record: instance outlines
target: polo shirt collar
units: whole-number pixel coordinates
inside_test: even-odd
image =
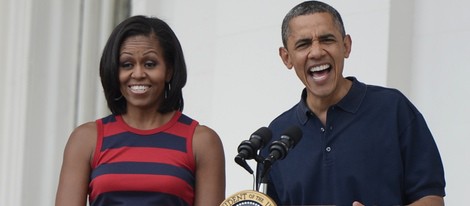
[[[360,106],[363,101],[364,100],[367,88],[366,84],[363,83],[358,81],[355,77],[348,77],[346,78],[352,81],[352,85],[350,89],[346,95],[337,103],[337,106],[348,112],[352,113],[356,113],[360,107]]]
[[[335,105],[347,112],[354,113],[358,110],[364,98],[366,93],[367,87],[364,83],[360,82],[354,77],[348,77],[346,78],[352,81],[352,85],[350,89],[346,95]],[[302,92],[301,99],[299,103],[297,104],[296,109],[297,117],[301,124],[305,124],[308,121],[309,115],[313,115],[311,111],[308,107],[306,103],[307,92],[305,87]]]

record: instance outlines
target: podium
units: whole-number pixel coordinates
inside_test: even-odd
[[[275,202],[268,196],[265,194],[257,191],[251,190],[245,190],[236,193],[230,196],[223,201],[220,205],[221,206],[276,206]]]

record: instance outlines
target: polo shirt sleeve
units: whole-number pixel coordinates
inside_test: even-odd
[[[405,203],[409,204],[425,196],[432,195],[445,196],[445,183],[443,165],[437,146],[423,116],[413,105],[409,100],[404,97],[399,109],[398,120],[402,132],[400,134],[400,142],[404,173],[404,185]]]

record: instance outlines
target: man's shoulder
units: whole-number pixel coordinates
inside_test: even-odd
[[[406,100],[406,97],[399,89],[388,87],[376,85],[367,85],[366,95],[375,99],[379,98],[382,99],[401,99],[405,98]]]
[[[300,103],[297,103],[289,109],[284,111],[271,121],[270,126],[274,126],[281,125],[288,123],[291,123],[296,120],[297,108],[299,104]]]

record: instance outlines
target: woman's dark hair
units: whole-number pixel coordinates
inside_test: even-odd
[[[186,85],[187,73],[183,52],[179,41],[175,34],[166,22],[160,19],[153,17],[148,17],[139,15],[128,18],[115,27],[110,36],[104,48],[100,63],[100,75],[102,84],[108,107],[112,113],[116,115],[125,114],[127,110],[127,103],[125,98],[123,98],[120,90],[119,71],[119,57],[122,44],[128,37],[142,35],[149,37],[155,37],[162,48],[164,60],[169,69],[172,74],[172,78],[165,86],[166,97],[158,109],[158,112],[165,113],[177,110],[182,111],[184,104],[182,93],[182,88]]]

